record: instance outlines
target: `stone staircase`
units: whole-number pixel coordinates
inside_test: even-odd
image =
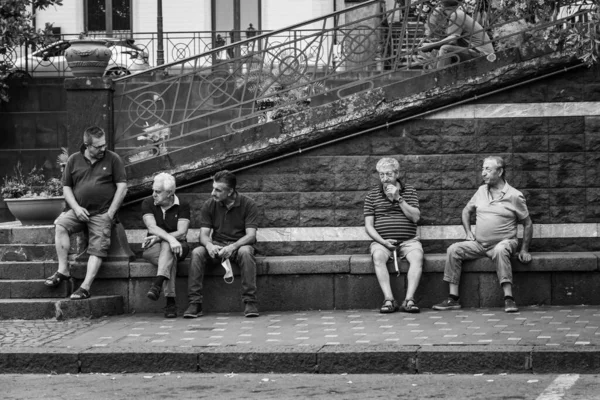
[[[129,245],[138,257],[130,262],[105,260],[92,288],[92,298],[81,301],[72,301],[67,298],[71,291],[80,284],[85,274],[85,261],[74,261],[71,265],[72,281],[53,289],[43,285],[44,278],[56,270],[53,240],[54,230],[52,226],[25,227],[15,223],[0,226],[0,319],[30,319],[96,317],[126,313],[161,313],[165,300],[154,302],[145,297],[157,268],[139,258],[142,230],[127,230]],[[372,309],[380,306],[381,294],[369,256],[363,254],[348,254],[273,256],[257,256],[257,268],[260,310],[265,311],[315,310],[330,309]],[[514,291],[520,305],[565,305],[600,304],[600,293],[595,289],[600,283],[600,253],[580,251],[576,252],[548,252],[534,253],[532,264],[524,265],[514,258],[513,265],[515,277]],[[481,259],[465,264],[461,296],[464,307],[501,307],[502,301],[494,267],[489,260]],[[239,270],[234,266],[235,282],[227,286],[222,279],[224,271],[219,268],[209,270],[205,279],[205,310],[209,312],[242,312]],[[423,275],[415,297],[420,307],[429,308],[447,295],[447,284],[442,282],[445,254],[434,253],[425,255]],[[189,264],[189,258],[180,263],[176,285],[178,307],[181,314],[187,305],[187,279]],[[397,276],[392,265],[388,265],[396,298],[404,297],[408,265],[403,261],[400,266],[401,274]],[[263,237],[261,245],[270,244]]]
[[[51,318],[62,319],[80,317],[90,317],[94,318],[106,315],[122,314],[124,309],[123,297],[119,295],[105,294],[99,293],[90,299],[79,301],[71,301],[68,297],[73,290],[73,285],[82,283],[75,278],[55,288],[50,288],[44,285],[45,277],[49,276],[56,271],[57,267],[56,255],[54,245],[54,226],[22,226],[18,223],[6,223],[0,225],[0,319],[46,319]]]

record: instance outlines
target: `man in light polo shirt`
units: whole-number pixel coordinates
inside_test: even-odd
[[[225,276],[226,280],[231,279],[229,262],[233,261],[238,265],[241,271],[242,300],[244,304],[244,313],[246,317],[258,317],[256,277],[256,264],[253,245],[256,241],[256,233],[258,226],[258,212],[255,202],[251,199],[239,193],[236,189],[237,181],[235,175],[227,170],[223,170],[214,175],[212,197],[205,202],[200,213],[200,245],[192,253],[188,277],[188,296],[189,304],[184,314],[184,318],[196,318],[203,315],[202,305],[203,301],[203,283],[204,273],[207,266],[227,266],[229,270]]]
[[[126,194],[127,188],[125,167],[119,155],[107,149],[105,133],[101,128],[94,126],[84,130],[82,150],[71,155],[66,163],[62,178],[64,195],[68,210],[60,215],[55,222],[55,242],[58,261],[58,271],[46,279],[45,285],[56,288],[61,282],[70,279],[70,273],[67,259],[70,246],[70,234],[80,231],[87,226],[89,234],[88,253],[89,257],[85,279],[81,285],[71,296],[72,300],[86,299],[91,296],[90,289],[94,279],[109,248],[111,231],[118,210]]]
[[[531,259],[529,248],[533,233],[533,226],[523,194],[508,184],[505,179],[505,163],[501,157],[491,156],[484,160],[482,174],[484,185],[480,186],[478,190],[463,210],[462,215],[462,223],[466,236],[466,241],[453,244],[448,248],[444,274],[444,281],[449,282],[449,297],[441,303],[433,306],[434,310],[447,310],[460,309],[459,294],[459,283],[463,261],[486,257],[491,258],[495,265],[499,282],[504,292],[505,306],[505,312],[518,312],[512,291],[512,284],[513,278],[510,258],[517,250],[518,245],[517,232],[517,224],[522,223],[524,227],[522,246],[518,254],[519,260],[524,263],[529,263]],[[476,213],[476,229],[474,236],[472,232],[470,220],[473,213]]]
[[[414,296],[422,274],[423,250],[417,234],[417,223],[420,218],[419,203],[416,190],[410,185],[403,183],[399,178],[400,174],[398,161],[393,158],[383,158],[377,163],[376,168],[381,182],[367,194],[364,204],[365,228],[367,233],[373,240],[370,246],[370,250],[376,275],[384,296],[384,300],[380,313],[392,313],[399,310],[410,313],[417,313],[421,311],[415,303]],[[391,288],[387,264],[388,260],[393,257],[397,267],[397,251],[401,258],[405,258],[409,263],[409,270],[407,276],[408,282],[405,299],[400,307],[394,298]]]
[[[164,313],[165,318],[177,318],[177,312],[175,286],[177,267],[178,261],[184,260],[189,252],[189,246],[187,242],[187,234],[190,222],[190,208],[188,203],[175,195],[176,185],[175,177],[167,173],[160,173],[155,176],[152,188],[153,192],[152,197],[144,200],[142,204],[142,215],[143,221],[148,231],[142,247],[144,250],[143,257],[157,267],[157,274],[147,294],[148,299],[157,301],[163,288],[166,301]]]

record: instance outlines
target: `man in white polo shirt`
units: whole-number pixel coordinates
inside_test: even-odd
[[[505,312],[518,312],[512,291],[512,270],[510,258],[516,251],[518,246],[517,231],[517,224],[522,223],[524,227],[523,242],[518,255],[519,260],[524,263],[529,263],[531,259],[529,248],[533,233],[533,226],[523,194],[508,184],[505,179],[505,163],[501,157],[491,156],[485,159],[483,164],[482,175],[485,184],[481,186],[463,210],[462,215],[462,222],[467,241],[455,243],[448,248],[444,274],[444,281],[449,282],[449,297],[441,303],[433,306],[434,310],[447,310],[460,309],[459,294],[459,283],[463,261],[486,257],[491,258],[495,265],[499,282],[504,292],[505,306]],[[476,212],[476,231],[474,236],[471,230],[470,218]]]

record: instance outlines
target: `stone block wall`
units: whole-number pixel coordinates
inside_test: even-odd
[[[261,216],[261,228],[355,227],[363,225],[363,199],[370,187],[379,181],[374,166],[381,157],[392,156],[400,161],[403,179],[415,186],[419,195],[422,215],[420,226],[461,225],[461,211],[482,181],[480,174],[483,159],[489,155],[502,155],[507,162],[507,180],[525,194],[534,224],[587,224],[600,222],[600,88],[598,69],[585,70],[580,69],[454,108],[424,118],[387,126],[370,133],[249,169],[237,173],[239,190],[250,196],[258,203]],[[258,245],[268,254],[319,254],[366,251],[366,242],[345,242],[341,239],[316,244],[309,241]],[[543,238],[533,245],[537,251],[599,250],[598,238],[587,237],[580,240]],[[181,189],[180,194],[192,203],[193,227],[198,227],[198,215],[201,205],[210,193],[212,181]],[[138,203],[125,208],[121,214],[126,228],[142,228]],[[448,241],[439,240],[429,242],[430,250],[444,252]]]
[[[19,160],[23,166],[23,171],[28,172],[34,166],[43,167],[49,176],[59,176],[60,169],[55,160],[61,151],[61,147],[67,146],[66,107],[66,92],[63,86],[63,79],[56,79],[31,79],[24,81],[11,81],[9,93],[10,99],[8,103],[0,101],[0,178],[13,175],[13,168]]]

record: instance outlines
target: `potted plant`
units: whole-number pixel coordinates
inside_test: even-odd
[[[9,177],[4,177],[4,182],[1,188],[1,194],[9,210],[17,220],[18,220],[24,225],[50,225],[64,209],[65,205],[63,194],[63,186],[61,180],[55,177],[47,179],[42,168],[35,167],[27,173],[23,172],[22,164],[19,161],[14,168],[14,175]],[[68,155],[64,147],[63,152],[58,158],[58,162],[62,169]]]

